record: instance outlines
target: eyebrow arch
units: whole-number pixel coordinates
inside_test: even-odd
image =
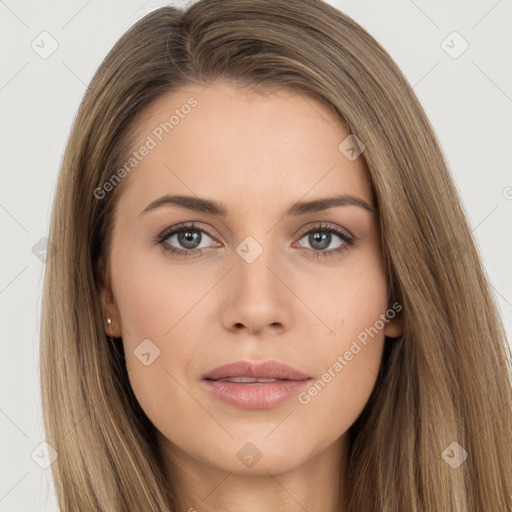
[[[172,205],[181,207],[189,210],[211,214],[219,216],[226,216],[228,212],[227,208],[221,203],[214,200],[184,195],[165,195],[149,203],[139,216],[166,205]],[[307,201],[297,202],[291,205],[283,214],[287,216],[297,216],[320,211],[335,207],[348,206],[357,206],[373,213],[377,209],[358,197],[346,194],[339,195]]]

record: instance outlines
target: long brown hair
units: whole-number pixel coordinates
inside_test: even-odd
[[[205,86],[220,78],[261,92],[274,87],[289,89],[325,103],[365,146],[364,157],[377,201],[383,254],[392,298],[403,304],[404,333],[384,355],[376,386],[362,414],[349,430],[350,445],[343,510],[358,512],[465,511],[512,511],[512,397],[509,346],[474,241],[434,131],[407,80],[386,51],[357,22],[320,0],[201,0],[182,10],[169,6],[152,11],[126,32],[102,62],[82,100],[64,155],[54,201],[49,238],[56,250],[48,253],[44,290],[41,335],[41,382],[46,438],[59,455],[51,467],[61,511],[176,511],[174,482],[167,480],[155,439],[155,429],[136,401],[127,376],[123,349],[106,338],[99,296],[108,262],[113,211],[129,175],[99,200],[97,190],[114,176],[129,152],[137,119],[154,100],[190,83]],[[465,452],[468,458],[455,468],[448,460]]]

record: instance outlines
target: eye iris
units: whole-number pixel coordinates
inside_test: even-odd
[[[179,232],[178,237],[179,243],[188,249],[193,249],[195,248],[194,244],[201,241],[201,237],[200,233],[196,230],[192,230],[188,230]]]
[[[312,247],[316,249],[324,249],[328,247],[330,243],[331,239],[331,233],[324,231],[317,231],[309,234],[309,241]],[[314,243],[320,242],[320,246],[315,247]]]

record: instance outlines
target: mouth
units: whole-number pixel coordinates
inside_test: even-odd
[[[244,409],[268,409],[282,404],[300,392],[312,378],[290,366],[274,361],[268,361],[260,363],[255,363],[240,361],[219,367],[203,376],[202,381],[206,389],[218,399],[233,406]]]

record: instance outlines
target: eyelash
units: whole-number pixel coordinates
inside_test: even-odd
[[[190,254],[194,254],[194,257],[202,256],[204,249],[179,249],[168,244],[166,240],[175,234],[190,230],[195,231],[203,232],[213,239],[215,238],[206,229],[201,228],[192,222],[190,223],[181,223],[165,230],[154,240],[154,243],[160,244],[165,251],[171,254],[185,257]],[[299,240],[305,236],[313,232],[322,232],[333,233],[339,236],[344,243],[336,249],[326,251],[304,248],[307,252],[311,252],[317,257],[331,257],[348,250],[354,244],[355,236],[349,236],[347,232],[338,226],[326,223],[320,223],[319,225],[309,229],[300,235]]]

